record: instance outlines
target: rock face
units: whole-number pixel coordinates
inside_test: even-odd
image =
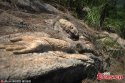
[[[20,52],[22,54],[19,55],[16,55],[11,52],[11,51],[19,50],[20,48],[21,47],[14,47],[14,44],[10,43],[9,39],[16,37],[22,36],[23,38],[27,37],[26,38],[24,42],[32,40],[32,37],[36,36],[35,37],[33,40],[35,43],[35,38],[37,38],[40,40],[42,39],[43,40],[47,38],[48,37],[50,36],[45,33],[40,32],[34,32],[34,33],[31,34],[31,33],[15,34],[4,36],[0,37],[0,40],[1,44],[5,43],[5,46],[9,46],[5,51],[4,48],[6,47],[1,48],[0,63],[0,79],[29,79],[33,81],[40,81],[43,83],[51,83],[49,82],[58,83],[72,83],[79,82],[83,79],[87,78],[92,78],[102,69],[98,68],[103,66],[103,65],[102,61],[98,58],[93,55],[87,54],[74,54],[76,53],[71,54],[63,52],[58,47],[59,45],[61,48],[66,44],[62,43],[61,42],[61,41],[64,42],[64,41],[56,39],[52,38],[49,38],[52,40],[44,41],[41,42],[49,42],[49,44],[47,45],[44,43],[41,44],[45,47],[40,46],[44,51],[45,52],[40,51],[40,52],[31,49],[31,51],[24,52]],[[57,47],[60,51],[54,51],[54,47],[53,49],[45,50],[47,47],[47,46],[53,46],[52,42],[53,43],[56,43],[53,45]],[[18,39],[15,41],[15,39],[14,39],[10,41],[15,42],[18,40]],[[32,35],[30,37],[27,35],[31,35],[30,34]],[[29,44],[31,43],[29,42],[27,42]],[[11,44],[13,46],[10,46]],[[29,52],[33,51],[32,52],[32,53]],[[27,40],[28,37],[29,39]],[[54,42],[52,41],[55,40]],[[35,47],[38,48],[40,47]],[[41,39],[39,39],[40,37]],[[17,42],[16,44],[18,44]],[[29,47],[31,46],[27,46]],[[8,49],[9,51],[7,51]],[[23,53],[25,53],[24,55]],[[47,37],[44,37],[45,36]]]
[[[35,82],[48,83],[80,83],[83,79],[88,78],[93,79],[91,78],[96,78],[97,73],[103,71],[103,65],[104,67],[103,61],[98,55],[98,53],[96,53],[96,49],[94,48],[94,44],[87,38],[83,35],[84,29],[82,31],[81,27],[80,27],[76,25],[80,25],[76,22],[76,19],[68,17],[70,20],[67,19],[63,17],[64,14],[52,6],[43,2],[40,1],[42,0],[7,0],[0,2],[1,3],[6,3],[1,9],[0,16],[0,28],[1,26],[0,35],[0,79],[6,79],[10,80],[15,79],[30,79],[33,83]],[[55,18],[57,18],[57,16],[62,16],[60,19],[55,22]],[[11,9],[8,9],[8,11],[4,11],[9,7],[6,4],[9,4]],[[17,11],[16,8],[19,9],[18,8],[22,11]],[[15,10],[12,9],[14,6]],[[53,23],[56,23],[55,26]]]
[[[7,3],[9,3],[11,7],[12,5],[15,9],[15,7],[20,9],[25,10],[28,12],[32,12],[39,13],[43,12],[46,13],[59,13],[59,11],[55,8],[52,6],[48,4],[43,2],[44,1],[38,0],[33,1],[35,0],[4,0],[6,3],[5,7],[6,5],[7,7]]]
[[[65,19],[59,19],[57,23],[59,23],[57,24],[61,26],[56,27],[58,26],[54,27],[57,29],[55,30],[59,30],[59,28],[61,28],[63,32],[64,31],[70,36],[68,37],[74,40],[78,40],[79,38],[79,34],[77,29],[74,24]]]

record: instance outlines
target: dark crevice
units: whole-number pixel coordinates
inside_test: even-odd
[[[86,66],[80,65],[74,67],[70,67],[66,69],[60,68],[62,69],[57,69],[47,73],[47,74],[40,76],[29,78],[27,79],[29,79],[33,82],[31,83],[81,83],[82,80],[87,78],[94,79],[95,76],[96,78],[97,73],[97,69],[95,69],[95,68],[91,66],[87,67],[87,69],[84,67]]]

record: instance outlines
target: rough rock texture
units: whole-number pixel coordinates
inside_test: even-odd
[[[68,37],[74,40],[79,40],[79,33],[75,25],[69,21],[65,19],[61,19],[60,17],[59,21],[58,19],[56,24],[55,22],[54,29],[55,30],[61,31],[65,31],[65,34],[66,32],[69,36]]]
[[[7,59],[8,60],[6,64],[5,65],[6,60],[4,58],[6,57],[2,58],[1,59],[1,65],[0,69],[1,67],[0,73],[1,71],[0,75],[1,79],[25,79],[30,77],[37,76],[45,74],[48,74],[46,73],[56,69],[60,69],[61,67],[63,68],[67,68],[72,66],[76,66],[82,64],[80,65],[85,64],[87,68],[88,65],[89,67],[89,63],[87,65],[87,61],[88,62],[93,63],[93,60],[90,58],[84,55],[80,56],[82,55],[76,54],[67,54],[60,52],[51,52],[51,51],[47,53],[39,53],[39,54],[37,53],[25,55],[15,56],[9,55],[7,56],[12,56]],[[86,63],[82,62],[82,60],[85,61]],[[81,60],[79,60],[80,58]]]
[[[98,58],[91,52],[88,53],[86,50],[94,50],[94,47],[92,43],[88,40],[82,36],[81,39],[77,39],[77,41],[73,41],[72,35],[76,35],[79,36],[77,28],[73,22],[71,22],[62,17],[58,20],[57,20],[60,26],[60,27],[56,26],[58,25],[53,26],[54,20],[58,16],[54,14],[51,13],[56,10],[54,10],[48,9],[50,8],[54,8],[42,3],[38,3],[39,1],[26,0],[26,2],[24,3],[25,0],[19,0],[15,1],[9,0],[5,0],[8,2],[2,2],[5,4],[2,7],[0,14],[1,19],[0,20],[0,29],[1,27],[0,33],[1,37],[0,38],[0,48],[1,46],[0,53],[0,79],[31,79],[32,81],[33,82],[40,81],[43,83],[77,83],[82,81],[82,79],[88,78],[92,78],[96,77],[97,72],[103,70],[103,62]],[[16,11],[12,9],[5,12],[4,10],[7,10],[7,8],[11,8],[14,7]],[[29,13],[27,12],[32,12],[34,11],[38,13],[43,12],[45,12],[40,14]],[[60,19],[63,19],[67,22],[61,23]],[[56,31],[53,27],[59,28],[63,28],[61,29],[63,30],[56,29]],[[23,11],[17,11],[18,8],[22,10]],[[70,34],[66,31],[68,30],[68,31],[73,34]],[[72,28],[71,26],[73,26],[73,30]],[[55,12],[58,13],[58,11]],[[28,4],[30,3],[31,5]],[[17,54],[12,54],[15,53]]]
[[[34,50],[33,53],[27,52],[24,54],[17,55],[13,54],[14,53],[9,50],[14,50],[18,48],[14,48],[14,44],[11,43],[12,46],[9,46],[11,48],[4,50],[4,46],[0,51],[1,52],[0,59],[0,79],[30,79],[35,82],[36,81],[40,81],[43,83],[51,83],[49,82],[58,83],[74,83],[79,82],[83,79],[87,78],[94,78],[92,77],[96,76],[97,72],[101,70],[100,68],[103,68],[103,64],[101,60],[93,55],[89,54],[69,54],[64,52],[58,51],[54,51],[54,47],[53,49],[48,49],[50,50],[46,52],[45,49],[47,48],[44,42],[41,44],[45,47],[44,52],[41,53]],[[42,39],[43,40],[50,37],[50,36],[43,32],[35,32],[31,34],[32,33],[28,32],[26,33],[21,33],[3,36],[0,37],[0,40],[1,44],[5,44],[5,46],[8,46],[9,43],[10,45],[10,40],[15,43],[15,39],[11,39],[13,38],[22,36],[23,37],[25,41],[24,41],[26,44],[26,40],[28,41],[31,41],[33,37],[33,40],[37,39],[40,40]],[[55,43],[54,46],[56,46],[55,48],[59,46],[62,48],[66,44],[61,43],[62,40],[51,38],[51,42],[50,40],[48,40],[49,44],[49,46],[53,46],[52,42],[53,43]],[[59,40],[54,42],[53,42],[54,40]],[[30,42],[27,43],[30,44]],[[28,40],[27,39],[27,38],[29,38]],[[45,42],[47,41],[42,41]],[[10,51],[5,51],[8,50]],[[29,37],[30,34],[30,38]],[[39,39],[40,37],[41,39]],[[28,47],[30,47],[29,45]],[[34,37],[35,35],[35,38]],[[26,36],[26,39],[25,38]],[[59,48],[58,49],[59,51]]]
[[[19,37],[21,36],[19,36],[13,39],[10,39],[10,42],[1,45],[1,48],[3,48],[10,51],[17,50],[19,50],[14,52],[14,53],[19,54],[28,53],[37,52],[35,51],[45,52],[50,50],[51,52],[51,50],[55,51],[58,50],[62,51],[66,50],[64,51],[70,51],[68,50],[72,49],[72,47],[70,43],[70,42],[65,41],[63,40],[52,38],[47,37],[42,37],[42,34],[41,37],[35,36],[35,35],[33,36],[25,35],[23,36]],[[33,33],[31,34],[33,35]],[[44,36],[44,32],[43,35]]]
[[[59,13],[59,11],[55,8],[52,6],[48,4],[43,2],[44,1],[38,0],[33,1],[35,0],[3,0],[3,3],[2,1],[1,5],[4,4],[4,8],[8,8],[6,7],[10,8],[14,8],[18,9],[18,8],[22,10],[24,10],[28,12],[32,12],[39,13],[43,12],[46,13]]]

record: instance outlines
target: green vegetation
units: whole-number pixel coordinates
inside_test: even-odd
[[[48,2],[53,1],[53,3],[55,3],[59,4],[63,6],[70,11],[72,11],[73,15],[74,15],[80,19],[85,21],[90,25],[95,27],[99,27],[96,29],[101,29],[106,30],[111,32],[115,32],[119,34],[121,37],[125,38],[124,33],[125,35],[125,9],[124,11],[125,7],[125,1],[123,0],[48,0]]]
[[[118,57],[125,56],[125,51],[123,47],[115,40],[111,39],[113,38],[107,37],[105,37],[101,39],[97,39],[96,42],[97,43],[96,46],[99,47],[97,48],[101,50],[108,55],[112,56],[113,57]]]

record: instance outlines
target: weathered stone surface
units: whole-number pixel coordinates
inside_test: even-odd
[[[47,53],[35,53],[31,54],[17,55],[13,55],[10,53],[5,53],[4,51],[4,56],[0,58],[0,79],[30,79],[34,81],[41,81],[42,83],[46,83],[47,80],[51,81],[47,83],[53,82],[56,83],[58,83],[55,81],[61,81],[67,83],[74,83],[79,81],[87,77],[87,75],[91,77],[93,77],[93,72],[95,76],[96,75],[98,70],[96,66],[94,66],[95,61],[88,56],[87,55],[75,54],[68,54],[61,52],[55,51],[51,51]],[[90,73],[87,73],[88,72]],[[61,79],[63,80],[60,80]]]
[[[0,24],[3,25],[15,25],[20,23],[24,21],[22,19],[12,15],[5,12],[4,12],[0,14],[0,19],[1,17]]]
[[[34,81],[40,81],[43,83],[51,83],[46,80],[51,80],[52,82],[57,83],[56,81],[61,81],[67,83],[74,83],[79,81],[82,79],[86,78],[87,76],[91,78],[94,74],[96,77],[97,72],[101,69],[98,68],[99,65],[101,68],[102,64],[102,61],[96,57],[92,56],[88,54],[69,54],[59,51],[51,51],[51,50],[47,52],[39,53],[37,51],[33,53],[22,54],[18,55],[13,54],[11,51],[7,51],[3,49],[1,49],[0,52],[1,53],[0,58],[0,79],[30,79]],[[20,36],[24,37],[29,36],[38,38],[47,37],[49,38],[49,35],[43,32],[35,32],[31,34],[30,32],[28,33],[21,33],[4,36],[1,36],[0,39],[1,44],[10,42],[9,40],[15,37],[20,37]],[[50,43],[52,42],[54,38],[52,38],[50,42]],[[63,43],[58,42],[58,46],[59,45]],[[87,73],[87,72],[91,72],[92,73]],[[97,60],[99,61],[97,64]],[[77,78],[75,77],[78,76]],[[14,43],[14,40],[13,41]],[[55,42],[56,44],[56,41]],[[60,80],[61,79],[63,80]],[[68,79],[70,80],[67,80]]]
[[[32,12],[41,13],[41,12],[48,13],[59,13],[59,10],[58,10],[54,7],[49,4],[45,3],[41,0],[5,0],[4,4],[6,4],[3,6],[8,7],[7,3],[8,5],[8,2],[10,7],[10,3],[12,7],[10,8],[14,7],[12,8],[16,8],[17,10],[17,8],[28,11],[28,12]],[[2,5],[1,3],[0,5]]]
[[[31,79],[33,83],[35,82],[48,83],[78,83],[82,81],[83,79],[88,78],[94,78],[98,72],[103,70],[103,61],[97,57],[99,55],[95,53],[95,49],[93,44],[86,36],[86,34],[89,38],[90,33],[89,35],[83,32],[87,32],[87,28],[83,28],[83,24],[82,23],[71,16],[66,14],[64,14],[50,5],[42,2],[43,1],[37,0],[6,0],[2,3],[7,3],[2,7],[1,6],[2,11],[0,13],[0,47],[0,79]],[[11,8],[8,11],[4,12],[6,6],[9,7]],[[55,20],[59,15],[59,19],[55,21]],[[73,39],[72,36],[76,36]],[[17,10],[21,10],[22,11],[17,11]],[[10,4],[7,6],[6,4]],[[56,23],[55,25],[53,24]]]
[[[51,50],[55,51],[58,50],[62,51],[66,50],[64,51],[70,51],[68,50],[72,49],[72,47],[70,43],[71,42],[69,42],[62,40],[53,38],[45,37],[32,36],[26,35],[22,36],[22,35],[18,37],[10,40],[10,42],[1,45],[1,48],[4,48],[9,51],[14,51],[13,53],[20,54],[26,53],[30,53],[39,51],[41,52],[45,52],[50,50],[51,52]],[[18,51],[15,51],[16,49]]]
[[[67,33],[69,38],[73,39],[74,40],[79,40],[79,33],[75,25],[71,22],[65,19],[60,19],[62,18],[58,19],[59,20],[55,23],[54,28],[56,30],[61,31],[65,31],[65,33]]]
[[[62,68],[63,69],[70,67],[76,66],[78,65],[82,65],[86,66],[86,69],[90,64],[86,62],[94,63],[94,61],[90,58],[85,55],[73,54],[68,54],[61,52],[51,52],[51,51],[47,53],[42,53],[38,54],[38,53],[23,55],[15,56],[16,55],[11,56],[13,55],[7,55],[9,56],[6,61],[5,57],[2,57],[0,61],[1,61],[1,66],[0,75],[1,79],[24,79],[35,76],[43,75],[50,71]],[[84,62],[81,61],[83,60]]]

